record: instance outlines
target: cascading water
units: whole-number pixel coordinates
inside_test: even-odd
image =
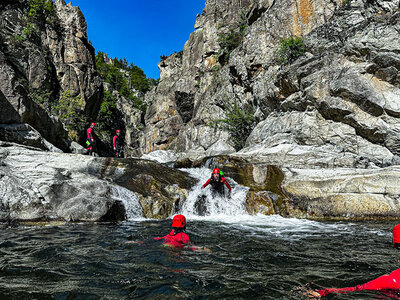
[[[111,197],[112,199],[121,201],[125,207],[127,220],[129,221],[142,219],[143,213],[142,208],[139,202],[137,195],[133,192],[123,187],[117,185],[113,185],[111,188]]]
[[[232,193],[231,198],[220,196],[213,196],[211,192],[211,187],[210,185],[203,189],[200,187],[211,177],[211,170],[205,167],[201,168],[182,169],[182,171],[186,171],[193,177],[199,179],[199,181],[196,186],[194,186],[180,212],[193,219],[199,217],[199,202],[201,206],[204,206],[203,213],[207,218],[215,218],[219,219],[228,217],[248,215],[245,209],[245,203],[246,193],[248,189],[238,184],[233,180],[228,177],[226,177],[232,188]]]

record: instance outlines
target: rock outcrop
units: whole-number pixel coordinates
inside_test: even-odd
[[[215,165],[224,167],[225,175],[234,170],[228,168],[233,161],[242,161],[253,171],[234,180],[250,187],[247,200],[248,210],[252,213],[279,213],[283,215],[313,218],[374,218],[399,216],[398,191],[393,183],[399,178],[399,110],[400,88],[399,82],[400,24],[399,0],[383,0],[373,1],[359,0],[326,2],[302,0],[280,1],[250,1],[207,1],[202,15],[197,18],[195,30],[181,53],[175,53],[160,63],[161,83],[149,96],[153,104],[147,112],[145,134],[141,144],[144,152],[160,149],[174,149],[192,154],[180,158],[177,166],[200,165],[207,160],[201,157],[228,153],[212,151],[218,143],[232,143],[229,134],[209,126],[210,122],[224,117],[226,99],[235,99],[239,106],[252,105],[257,123],[247,140],[244,148]],[[306,47],[306,54],[287,65],[278,65],[276,57],[280,39],[300,35]],[[279,186],[248,184],[254,172],[267,178],[275,167],[279,172]]]
[[[75,154],[54,153],[41,151],[35,148],[25,147],[15,144],[0,142],[0,222],[13,220],[20,221],[48,221],[52,220],[73,221],[120,221],[126,218],[126,210],[132,199],[123,199],[115,193],[119,186],[125,187],[140,199],[138,216],[161,218],[167,217],[177,210],[187,195],[187,191],[195,182],[188,174],[146,160],[99,158]]]
[[[66,5],[64,0],[57,0],[53,3],[51,11],[45,12],[39,11],[28,17],[29,7],[27,1],[7,1],[0,2],[0,124],[29,124],[48,141],[64,151],[69,151],[67,141],[67,132],[63,125],[54,114],[52,107],[63,93],[67,92],[74,96],[77,95],[83,99],[81,110],[88,118],[95,117],[99,108],[103,90],[101,79],[96,73],[94,58],[94,49],[89,42],[86,31],[86,23],[81,11],[70,4]],[[14,140],[9,135],[9,141],[19,142],[19,140]]]

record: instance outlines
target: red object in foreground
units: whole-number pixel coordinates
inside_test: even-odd
[[[353,287],[339,288],[328,288],[321,290],[316,290],[321,296],[325,296],[331,293],[345,293],[349,291],[372,290],[400,290],[400,268],[387,275],[384,275],[379,277],[364,284]]]
[[[163,244],[171,245],[172,246],[176,248],[183,248],[185,245],[186,244],[190,242],[190,238],[189,237],[186,233],[182,232],[180,232],[176,234],[174,230],[172,230],[169,234],[163,237],[157,237],[153,239],[157,240],[164,239]]]
[[[400,244],[400,224],[396,225],[393,229],[393,235],[392,233],[393,239],[393,247],[395,247],[395,243]]]

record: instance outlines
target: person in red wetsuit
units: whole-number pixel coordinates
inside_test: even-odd
[[[179,249],[186,248],[191,250],[207,252],[211,252],[210,248],[204,247],[196,246],[192,244],[188,235],[184,232],[186,229],[186,217],[180,214],[173,217],[172,224],[173,229],[168,235],[161,237],[156,237],[152,239],[157,240],[163,240],[163,245]],[[127,244],[145,244],[145,241],[128,241]]]
[[[121,132],[118,128],[118,130],[116,130],[116,134],[113,138],[113,144],[114,156],[117,157],[122,157],[122,151],[121,153],[122,143],[121,138],[120,136]]]
[[[226,179],[222,176],[221,177],[221,172],[218,168],[214,168],[212,172],[211,176],[207,181],[201,188],[202,189],[211,184],[212,188],[213,194],[217,193],[224,196],[225,194],[224,185],[228,188],[229,194],[228,192],[228,197],[230,197],[231,193],[231,188],[229,184]]]
[[[317,296],[325,296],[332,293],[344,293],[352,291],[371,290],[400,290],[400,268],[395,270],[388,275],[387,274],[379,277],[366,283],[354,287],[336,288],[326,288],[321,290],[317,290]],[[393,248],[400,248],[400,223],[393,228]]]
[[[87,130],[87,138],[86,143],[89,156],[90,155],[92,155],[93,151],[94,143],[93,130],[94,132],[95,123],[91,123],[89,128]]]
[[[153,239],[158,240],[164,239],[163,240],[163,244],[177,248],[181,248],[185,247],[189,242],[190,244],[190,240],[189,236],[183,231],[186,229],[186,219],[182,214],[181,216],[180,214],[173,217],[172,224],[173,229],[168,235],[161,237],[157,237]]]

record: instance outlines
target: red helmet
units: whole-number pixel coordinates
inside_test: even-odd
[[[173,217],[172,223],[172,227],[180,228],[184,228],[186,225],[186,220],[185,216],[181,215],[177,215]]]
[[[396,225],[393,229],[393,246],[394,248],[396,244],[400,244],[400,224]]]
[[[116,133],[119,133],[122,132],[118,129],[117,131],[116,129]]]
[[[214,168],[216,169],[213,169],[212,174],[220,174],[220,170],[218,168]]]
[[[89,125],[94,126],[95,126],[95,123],[92,123]]]

